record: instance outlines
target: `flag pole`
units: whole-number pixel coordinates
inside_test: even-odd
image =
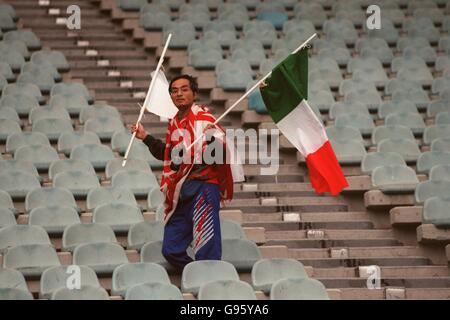
[[[271,71],[268,73],[263,77],[254,85],[230,107],[218,118],[216,120],[213,125],[215,125],[229,113],[234,108],[243,100],[255,89],[266,79],[270,76],[272,72]],[[296,53],[308,44],[317,34],[315,32],[314,34],[307,39],[307,40],[291,53],[291,54],[295,54]],[[202,133],[192,144],[188,146],[186,151],[189,151],[192,147],[195,144],[203,137],[205,133]]]
[[[139,116],[136,123],[136,127],[139,125],[145,112],[145,109],[146,103],[150,97],[152,89],[153,89],[155,81],[164,60],[164,57],[171,39],[172,35],[170,32],[167,39],[161,55],[156,68],[155,71],[154,75],[152,79],[143,105],[137,104],[141,107]],[[132,136],[129,143],[122,163],[123,168],[126,164],[131,147],[136,136],[136,131],[135,131]]]

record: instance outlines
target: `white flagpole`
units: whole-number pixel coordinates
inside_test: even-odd
[[[271,71],[263,77],[242,96],[229,108],[218,118],[216,120],[213,125],[215,125],[222,119],[235,107],[243,100],[255,89],[266,79],[270,76],[272,72]],[[313,35],[308,38],[305,42],[292,52],[292,55],[296,53],[308,44],[317,34],[315,32]],[[190,145],[189,145],[186,151],[189,151],[192,147],[195,144],[203,137],[205,133],[203,133]]]
[[[136,127],[139,125],[145,112],[145,108],[147,100],[149,99],[156,79],[160,69],[164,60],[164,57],[172,36],[170,32],[167,39],[155,71],[154,75],[151,81],[148,92],[143,105],[138,104],[141,107],[140,112],[138,119],[136,123]],[[136,135],[136,131],[135,131],[132,136],[131,138],[125,154],[124,159],[122,163],[123,168],[126,164],[130,150]]]

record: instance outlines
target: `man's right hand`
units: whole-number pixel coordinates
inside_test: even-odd
[[[140,123],[139,122],[137,128],[136,125],[131,125],[130,128],[132,133],[136,132],[136,136],[137,138],[142,140],[145,139],[148,134],[145,130],[142,124]]]

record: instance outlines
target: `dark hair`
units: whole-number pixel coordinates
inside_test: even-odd
[[[189,81],[190,87],[193,92],[197,94],[199,90],[197,80],[193,77],[187,74],[182,74],[182,75],[174,77],[170,82],[169,87],[169,94],[173,83],[174,82],[180,79],[185,79]]]

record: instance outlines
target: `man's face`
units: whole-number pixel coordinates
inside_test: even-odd
[[[185,79],[179,79],[173,82],[171,86],[170,91],[171,98],[176,107],[181,110],[191,107],[194,102],[196,95],[191,89],[190,85],[189,80]]]

